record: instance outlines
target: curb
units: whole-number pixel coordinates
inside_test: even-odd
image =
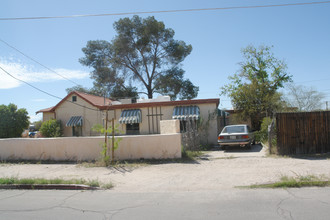
[[[39,184],[34,185],[28,184],[15,184],[11,185],[0,185],[0,189],[7,189],[16,190],[14,189],[23,190],[98,190],[101,188],[97,187],[93,187],[86,185],[67,184],[53,184],[37,185]]]

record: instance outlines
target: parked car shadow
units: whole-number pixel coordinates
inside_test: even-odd
[[[261,144],[256,144],[251,146],[251,149],[248,149],[244,147],[236,146],[227,147],[225,150],[221,148],[220,149],[220,150],[224,150],[225,152],[240,153],[246,153],[250,152],[252,153],[256,153],[261,151],[263,147]]]

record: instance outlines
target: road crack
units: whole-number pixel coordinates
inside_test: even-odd
[[[284,202],[289,199],[291,198],[289,197],[283,199],[275,206],[277,207],[276,211],[279,216],[283,219],[288,219],[292,220],[294,219],[290,210],[285,209],[281,207]]]

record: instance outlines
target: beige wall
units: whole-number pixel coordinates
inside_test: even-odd
[[[66,101],[62,103],[56,108],[55,113],[56,115],[56,119],[61,120],[62,125],[64,130],[64,137],[68,137],[72,136],[72,127],[66,127],[66,124],[72,116],[83,116],[82,136],[86,136],[99,135],[92,131],[92,127],[96,124],[102,124],[103,122],[103,112],[100,111],[95,107],[88,103],[84,100],[78,96],[77,95],[77,100],[76,102],[78,105]],[[66,100],[71,101],[72,100],[72,96],[69,96]],[[80,106],[84,106],[88,108],[85,108]],[[91,110],[94,109],[96,110]]]
[[[140,134],[144,135],[149,134],[155,133],[160,133],[160,116],[152,118],[147,116],[153,114],[162,114],[162,120],[172,120],[173,111],[176,106],[158,106],[156,112],[156,107],[150,108],[148,113],[148,108],[141,108],[142,121],[140,124]],[[200,109],[200,115],[201,119],[207,130],[202,134],[203,138],[202,142],[209,144],[217,144],[218,129],[217,116],[217,107],[215,103],[211,104],[201,104],[197,105]],[[111,114],[115,116],[115,124],[117,124],[119,129],[120,129],[122,134],[126,133],[126,124],[119,124],[118,120],[120,116],[122,110],[126,109],[118,109],[113,113]],[[113,110],[108,112],[114,112]],[[150,132],[148,131],[150,126]]]
[[[179,120],[163,120],[161,121],[160,122],[160,128],[161,134],[167,134],[176,133],[180,133],[180,124]]]
[[[20,138],[8,139],[0,139],[0,160],[44,160],[67,161],[90,161],[100,159],[101,145],[105,138],[101,136],[96,136],[94,137],[75,137],[53,138],[24,139]],[[164,134],[162,135],[153,135],[123,136],[118,148],[115,152],[115,157],[117,160],[132,159],[156,159],[181,158],[181,134]],[[108,143],[112,143],[110,139]]]
[[[43,122],[47,121],[51,119],[55,119],[54,113],[50,112],[44,112],[43,115]]]
[[[103,119],[105,118],[105,113],[100,111],[95,111],[78,106],[69,102],[64,102],[56,108],[56,119],[61,120],[64,130],[64,136],[68,137],[72,136],[72,127],[66,127],[65,125],[69,119],[73,116],[83,116],[83,123],[82,136],[87,136],[100,135],[90,129],[96,124],[100,124],[104,125]],[[147,107],[141,109],[142,123],[140,123],[140,135],[153,134],[160,134],[160,119],[165,120],[172,120],[173,111],[176,106],[159,106],[154,108],[149,107],[149,113]],[[209,103],[207,104],[200,104],[196,105],[200,108],[200,115],[204,124],[207,123],[207,131],[202,134],[203,138],[202,142],[209,144],[217,144],[217,137],[218,133],[217,122],[217,117],[212,117],[209,121],[209,115],[215,112],[217,108],[216,103]],[[126,134],[126,124],[119,124],[118,120],[119,120],[122,110],[126,109],[117,109],[108,111],[108,117],[110,121],[113,117],[115,119],[115,123],[118,127],[119,131],[121,131],[116,134]],[[97,109],[82,99],[77,95],[77,103],[92,109]],[[152,117],[148,117],[148,115],[154,114],[162,114],[162,116]],[[66,99],[70,102],[72,99],[72,95]],[[108,123],[109,127],[111,124],[109,121]],[[45,112],[44,115],[45,118]]]

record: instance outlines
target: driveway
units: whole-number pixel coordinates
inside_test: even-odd
[[[237,186],[242,186],[272,182],[279,180],[283,176],[290,176],[323,175],[328,178],[330,177],[330,160],[313,158],[309,159],[300,159],[281,157],[265,157],[265,150],[260,145],[256,145],[249,151],[242,149],[237,149],[225,151],[218,149],[213,151],[209,151],[198,160],[187,163],[172,163],[156,164],[140,166],[118,166],[113,168],[95,167],[87,167],[83,165],[69,164],[0,164],[0,177],[37,178],[54,178],[95,180],[106,183],[112,182],[115,186],[112,190],[120,192],[151,192],[202,191],[232,189]]]
[[[211,159],[229,158],[233,158],[252,157],[265,157],[267,154],[267,150],[260,144],[255,145],[251,146],[251,149],[248,149],[240,147],[232,147],[229,149],[223,150],[220,146],[216,146],[210,151],[205,153],[204,157]]]

